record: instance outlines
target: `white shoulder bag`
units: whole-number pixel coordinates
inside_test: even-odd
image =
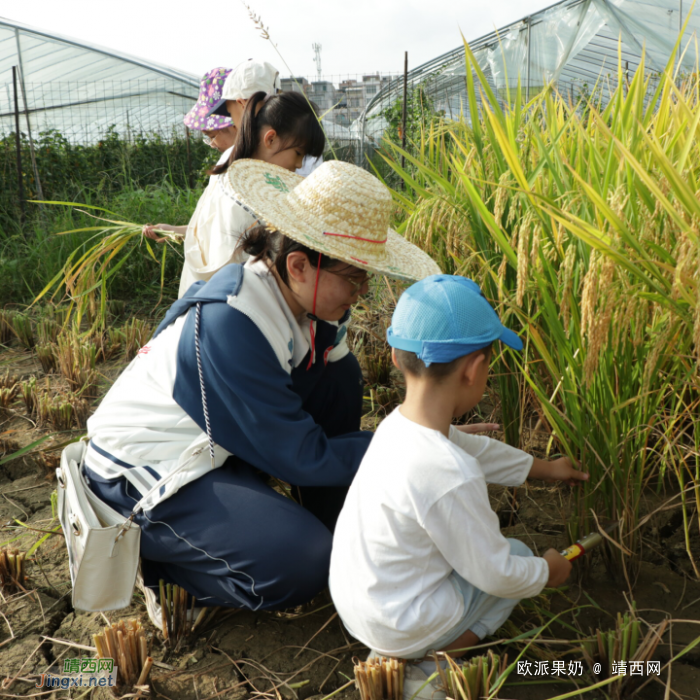
[[[74,608],[91,612],[121,609],[130,606],[138,568],[140,545],[140,528],[134,521],[134,517],[144,509],[142,505],[151,494],[162,487],[164,483],[187,467],[199,454],[201,449],[155,485],[136,505],[127,519],[96,496],[88,486],[82,473],[83,460],[87,447],[86,441],[82,440],[66,447],[62,453],[60,466],[56,471],[58,486],[58,514],[67,544],[72,588],[72,603]],[[195,328],[195,348],[204,415],[212,464],[214,469],[214,445],[211,434],[199,348],[200,303],[196,305]]]

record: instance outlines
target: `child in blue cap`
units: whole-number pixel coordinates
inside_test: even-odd
[[[572,565],[552,548],[538,558],[521,542],[503,536],[488,497],[487,482],[518,487],[527,477],[576,484],[589,476],[575,469],[567,457],[547,462],[491,438],[465,433],[451,422],[477,405],[485,391],[492,345],[497,340],[519,351],[523,344],[514,332],[505,328],[475,282],[459,276],[433,275],[411,286],[399,299],[387,334],[394,362],[406,379],[406,399],[377,429],[350,489],[335,530],[330,573],[330,588],[338,613],[349,631],[376,654],[420,661],[431,650],[463,650],[499,629],[521,598],[536,596],[546,586],[560,586],[568,577]],[[435,669],[434,660],[407,666],[404,697],[412,696]],[[417,697],[438,697],[430,683]]]

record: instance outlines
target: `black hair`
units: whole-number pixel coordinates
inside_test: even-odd
[[[280,150],[299,147],[303,149],[306,155],[317,157],[322,156],[325,146],[325,135],[314,107],[303,94],[296,92],[286,92],[274,95],[268,95],[261,91],[253,94],[247,102],[240,126],[238,127],[235,145],[228,162],[215,166],[208,174],[222,174],[233,161],[245,158],[252,158],[258,149],[261,136],[265,129],[274,129],[281,141]]]
[[[447,363],[431,363],[429,367],[413,352],[394,348],[396,359],[402,373],[411,375],[420,378],[426,378],[432,381],[439,383],[443,381],[455,371],[457,365],[465,356],[459,357]],[[474,352],[486,354],[491,352],[491,343],[489,345]]]
[[[244,235],[238,245],[237,250],[244,252],[252,257],[256,261],[264,259],[271,261],[279,276],[288,287],[289,281],[287,266],[287,257],[294,252],[301,252],[305,254],[313,267],[317,267],[321,256],[320,269],[328,269],[343,263],[326,255],[322,255],[310,248],[289,238],[278,232],[272,232],[263,225],[257,225],[249,229]]]

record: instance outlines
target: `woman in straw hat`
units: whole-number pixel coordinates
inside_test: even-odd
[[[169,311],[153,337],[115,383],[87,425],[90,442],[83,465],[90,489],[124,517],[146,495],[140,516],[142,569],[151,616],[158,615],[152,590],[160,579],[180,585],[203,604],[264,609],[287,608],[309,600],[327,585],[332,531],[346,491],[371,440],[371,433],[360,431],[362,380],[358,363],[344,341],[350,308],[367,289],[371,273],[415,281],[439,271],[432,259],[389,228],[391,197],[386,187],[363,169],[337,161],[325,163],[305,179],[280,167],[254,160],[238,160],[226,172],[228,193],[264,223],[242,242],[251,257],[245,265],[229,264],[206,282],[196,283]],[[270,486],[270,476],[293,485],[293,498],[284,497]]]

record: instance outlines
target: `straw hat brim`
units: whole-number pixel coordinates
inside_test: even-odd
[[[347,243],[324,235],[324,222],[311,211],[293,212],[286,200],[287,194],[305,178],[278,166],[252,159],[241,159],[232,163],[225,174],[223,185],[229,195],[271,229],[316,251],[373,273],[413,282],[441,272],[438,266],[424,251],[407,241],[393,229],[388,228],[387,239],[381,260],[373,259],[364,260],[352,255]],[[271,180],[278,184],[270,187]]]

